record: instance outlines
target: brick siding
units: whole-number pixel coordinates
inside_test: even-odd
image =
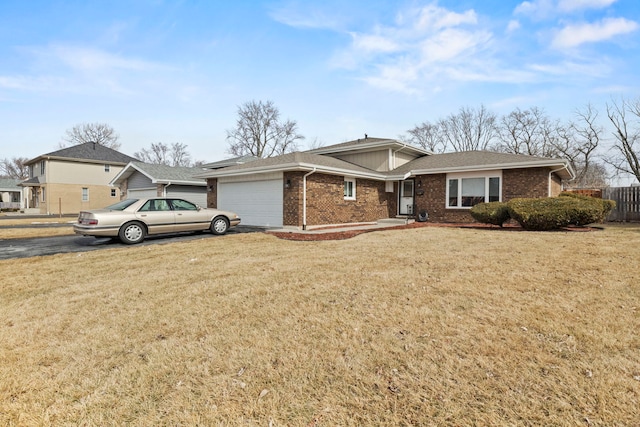
[[[207,178],[207,208],[217,208],[217,178]]]
[[[384,182],[356,178],[356,200],[344,200],[344,176],[338,176],[316,173],[307,177],[307,225],[322,225],[361,222],[373,222],[383,218],[395,216],[396,208],[396,193],[386,193]],[[285,183],[290,182],[290,187],[284,189],[284,224],[292,226],[303,226],[303,172],[289,172],[284,175]]]
[[[307,177],[307,226],[363,222],[373,222],[383,218],[391,218],[397,216],[398,184],[394,182],[394,192],[385,192],[385,182],[356,178],[356,200],[344,200],[344,176],[329,175],[315,172]],[[468,209],[446,209],[446,174],[420,175],[415,178],[415,196],[416,214],[426,210],[432,222],[473,222]],[[549,170],[544,168],[528,168],[524,169],[503,170],[502,179],[502,200],[506,202],[511,199],[521,197],[547,197],[549,190]],[[283,196],[283,225],[301,227],[303,223],[303,177],[307,172],[284,172],[283,178],[285,185]],[[217,178],[208,178],[207,207],[217,208]],[[561,180],[554,174],[552,178],[552,195],[558,195],[562,189]]]
[[[446,174],[437,174],[435,175],[425,175],[416,177],[416,194],[415,198],[416,210],[418,214],[423,211],[428,212],[430,222],[474,222],[468,209],[446,209]],[[549,192],[549,170],[544,168],[527,168],[521,169],[503,170],[502,179],[502,201],[506,202],[514,198],[536,198],[547,197]],[[558,195],[562,189],[561,181],[555,173],[552,178],[552,196]]]

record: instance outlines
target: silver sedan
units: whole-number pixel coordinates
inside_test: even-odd
[[[235,213],[209,208],[203,208],[186,200],[173,198],[142,198],[140,199],[126,199],[103,209],[80,212],[77,222],[72,226],[76,234],[100,237],[118,237],[123,243],[133,244],[142,242],[147,235],[151,235],[187,231],[197,231],[208,230],[217,235],[225,234],[230,227],[237,226],[241,220]]]

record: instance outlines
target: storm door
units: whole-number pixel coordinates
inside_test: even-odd
[[[413,215],[414,205],[414,180],[406,180],[400,182],[399,207],[399,215]]]

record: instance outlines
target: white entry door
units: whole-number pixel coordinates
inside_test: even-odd
[[[414,180],[406,180],[400,182],[399,207],[399,215],[413,215],[414,197]]]

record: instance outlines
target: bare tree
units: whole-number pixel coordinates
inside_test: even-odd
[[[441,153],[447,151],[447,144],[440,127],[437,123],[433,124],[427,121],[422,123],[407,131],[410,136],[405,141],[435,153]]]
[[[228,153],[236,156],[251,155],[258,157],[270,157],[297,150],[297,142],[305,137],[298,133],[296,121],[287,120],[281,123],[279,109],[270,101],[249,101],[238,108],[238,116],[235,129],[227,130],[227,139],[229,143]]]
[[[546,157],[555,157],[558,153],[556,147],[558,135],[558,123],[551,120],[541,108],[534,107],[523,111],[518,108],[507,115],[501,118],[499,127],[500,143],[494,148],[499,151],[516,154],[521,154]]]
[[[187,145],[180,143],[174,143],[170,146],[161,142],[157,143],[152,143],[149,149],[143,148],[141,151],[134,153],[134,158],[135,157],[144,162],[155,164],[159,164],[173,166],[183,166],[187,167],[192,166],[191,156],[187,150]]]
[[[640,162],[639,158],[640,152],[640,97],[635,100],[629,101],[622,99],[620,103],[613,101],[611,104],[607,104],[607,115],[614,127],[614,134],[613,153],[606,158],[607,163],[613,167],[617,172],[627,173],[633,175],[640,182]]]
[[[493,140],[497,133],[496,123],[498,118],[482,105],[477,109],[466,107],[461,108],[457,114],[451,115],[444,119],[440,119],[437,124],[446,148],[457,152],[462,151],[481,150],[485,150]]]
[[[582,187],[605,186],[607,179],[606,168],[602,165],[594,162],[595,151],[599,145],[604,128],[597,124],[598,112],[591,104],[587,104],[585,108],[576,110],[575,115],[577,120],[572,122],[565,126],[558,126],[555,146],[558,154],[568,160],[576,172],[576,177],[570,185],[576,187]]]
[[[29,159],[25,157],[15,157],[11,159],[6,158],[0,161],[0,176],[1,176],[17,180],[26,180],[29,176],[29,172],[28,168],[25,164]]]
[[[73,126],[75,127],[66,131],[66,135],[63,140],[59,145],[62,148],[68,144],[75,145],[92,142],[111,148],[118,151],[121,145],[118,141],[119,136],[112,127],[104,123],[84,123]]]

